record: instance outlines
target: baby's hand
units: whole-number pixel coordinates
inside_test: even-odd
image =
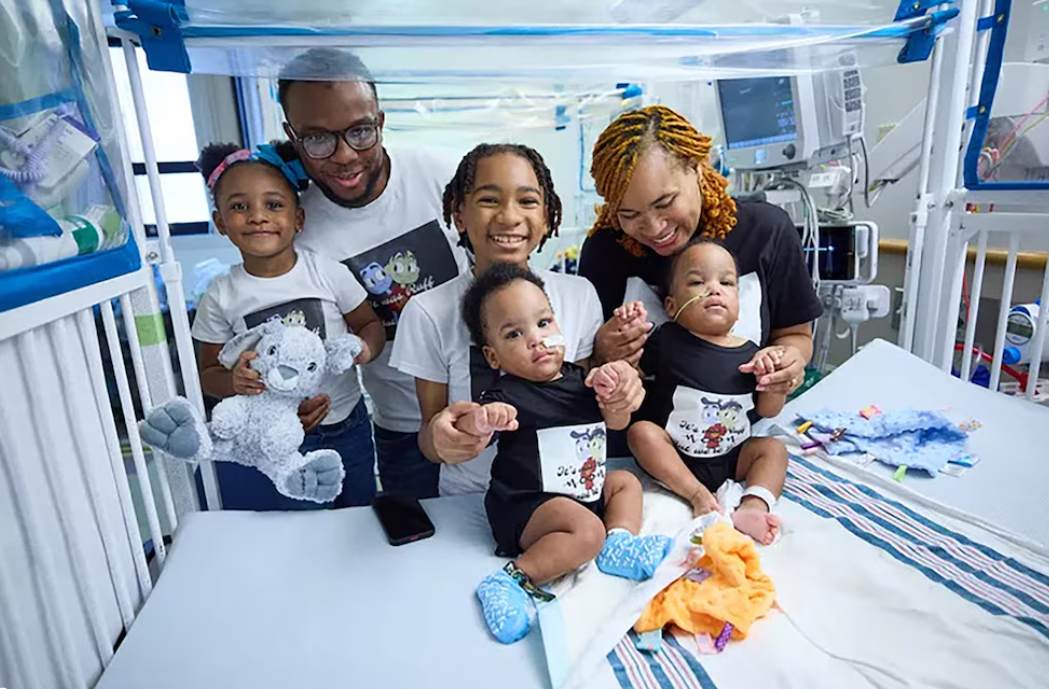
[[[240,395],[254,395],[262,393],[266,388],[261,378],[261,374],[250,367],[250,362],[259,356],[253,351],[246,351],[241,353],[232,371],[232,385],[234,393]]]
[[[614,310],[614,316],[618,318],[625,323],[631,322],[636,319],[644,321],[648,319],[647,310],[641,301],[635,301],[626,303]]]
[[[781,364],[785,353],[782,347],[776,346],[772,346],[760,350],[751,360],[750,364],[756,377],[761,378],[762,376],[770,374],[777,370]]]
[[[637,370],[625,361],[620,360],[608,363],[591,370],[585,381],[586,385],[594,389],[599,402],[603,407],[611,401],[621,398],[629,402],[624,409],[633,412],[640,406],[643,395]],[[640,390],[640,395],[634,394]]]
[[[464,415],[456,422],[455,427],[459,430],[477,437],[485,437],[499,431],[514,431],[518,429],[517,412],[513,406],[500,402],[493,402],[479,407]]]
[[[615,390],[619,377],[617,371],[610,364],[606,364],[593,370],[589,376],[588,384],[593,388],[599,399],[607,398]]]

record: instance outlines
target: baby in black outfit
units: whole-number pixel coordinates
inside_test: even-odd
[[[782,353],[776,346],[761,351],[755,343],[730,333],[739,315],[738,278],[735,259],[726,248],[708,239],[696,239],[679,254],[670,266],[665,309],[673,321],[661,326],[648,340],[640,364],[643,373],[654,376],[653,384],[647,387],[647,398],[628,434],[629,445],[640,466],[671,490],[691,503],[697,516],[719,508],[713,493],[728,479],[746,483],[742,502],[732,517],[736,528],[764,544],[773,542],[781,520],[770,512],[782,489],[787,467],[786,447],[774,438],[751,438],[751,425],[760,417],[773,417],[781,411],[787,395],[757,390],[757,379],[775,370]],[[739,371],[758,354],[753,374]]]
[[[540,278],[523,267],[497,262],[476,278],[463,298],[462,311],[474,341],[479,344],[490,366],[504,374],[481,395],[481,405],[455,423],[459,430],[481,437],[498,431],[498,451],[491,468],[491,483],[484,504],[500,555],[516,558],[482,581],[477,591],[489,629],[498,640],[509,644],[523,637],[531,628],[536,611],[532,598],[543,600],[546,594],[535,587],[595,560],[603,573],[638,580],[650,578],[671,547],[672,539],[661,535],[639,536],[642,514],[642,487],[635,475],[625,471],[606,472],[606,429],[625,429],[635,407],[613,410],[606,403],[632,379],[637,382],[638,371],[622,360],[588,370],[564,360],[563,337]]]

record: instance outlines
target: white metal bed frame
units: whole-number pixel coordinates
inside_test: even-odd
[[[983,291],[988,245],[1006,245],[1008,249],[990,373],[989,389],[998,390],[1001,378],[1007,321],[1014,290],[1018,255],[1023,237],[1049,232],[1049,191],[966,190],[962,184],[964,152],[974,124],[965,118],[966,111],[977,103],[989,42],[989,31],[977,31],[977,20],[994,14],[994,0],[967,0],[958,4],[961,11],[955,31],[938,39],[932,62],[920,163],[918,202],[911,216],[904,301],[899,340],[900,346],[950,373],[952,367],[969,245],[975,240],[977,247],[966,325],[960,376],[968,381],[972,372],[971,359],[979,314],[979,301]],[[1049,323],[1049,309],[1041,309],[1032,348],[1034,352],[1042,352]],[[1035,355],[1031,360],[1025,397],[1034,400],[1042,359]],[[969,206],[1004,206],[1009,212],[969,213]],[[1043,275],[1041,302],[1049,304],[1049,265]],[[948,84],[942,81],[943,74],[954,75]]]
[[[103,487],[85,470],[98,528],[97,534],[76,523],[65,510],[70,483],[44,455],[56,421],[45,416],[35,428],[40,456],[29,459],[44,465],[83,609],[71,611],[50,606],[40,623],[46,634],[50,667],[33,666],[20,634],[3,631],[24,628],[12,593],[9,565],[0,560],[0,660],[12,687],[43,687],[40,678],[51,671],[64,689],[91,687],[112,657],[119,634],[129,629],[164,565],[166,554],[161,513],[174,535],[181,512],[197,508],[189,468],[161,458],[157,504],[133,409],[136,395],[144,413],[175,393],[175,380],[167,347],[140,346],[135,317],[156,317],[159,312],[152,271],[156,264],[166,287],[184,390],[190,399],[203,406],[183,292],[181,270],[174,256],[133,35],[116,29],[110,33],[122,41],[156,217],[157,240],[146,240],[136,195],[128,199],[129,214],[144,261],[141,270],[0,315],[0,347],[12,340],[35,407],[46,408],[43,353],[58,342],[80,341],[88,364],[94,408],[66,404],[74,439],[89,425],[99,424],[105,437],[107,469],[119,498],[120,523],[105,517],[98,503]],[[992,237],[1007,236],[1009,249],[993,365],[992,389],[1000,378],[1003,341],[1021,235],[1040,231],[1049,214],[1049,193],[969,192],[961,189],[961,150],[971,129],[964,112],[975,100],[988,40],[976,30],[977,20],[993,8],[993,0],[960,0],[961,17],[935,41],[921,155],[918,206],[912,216],[900,345],[948,371],[951,366],[967,245],[975,238],[979,248],[965,346],[972,347],[988,243]],[[0,460],[0,467],[7,467],[18,513],[22,516],[44,599],[58,600],[59,572],[42,529],[40,507],[19,498],[34,488],[15,462]],[[142,502],[155,554],[155,572],[147,561],[119,441],[117,421],[112,414],[92,308],[99,306]],[[105,594],[88,574],[83,547],[96,539],[109,557],[109,582],[115,590],[121,629],[106,628],[100,600]],[[112,300],[119,299],[137,386],[131,389]],[[85,664],[75,654],[74,626],[88,628],[97,661]],[[208,508],[221,508],[213,467],[201,466]],[[1023,210],[1011,213],[965,214],[966,203],[1012,204]],[[57,355],[58,378],[71,387],[79,378],[69,361]],[[117,552],[131,548],[133,572],[115,566]],[[1049,309],[1043,309],[1035,350],[1044,344]],[[15,435],[0,414],[0,439]],[[1049,270],[1042,286],[1042,301],[1049,304]],[[1037,380],[1039,361],[1031,362],[1032,380]],[[5,398],[0,385],[0,404],[19,403]],[[134,189],[129,169],[125,169],[129,189]],[[80,452],[80,463],[96,459]],[[970,372],[967,361],[961,375],[967,379]]]

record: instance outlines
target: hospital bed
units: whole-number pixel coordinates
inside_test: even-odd
[[[142,44],[155,69],[190,60],[195,71],[271,78],[287,57],[309,45],[347,45],[359,48],[381,78],[414,87],[433,78],[449,89],[472,79],[508,99],[514,78],[541,85],[557,127],[580,82],[642,82],[833,68],[845,52],[868,65],[926,57],[937,42],[932,74],[959,75],[952,81],[933,78],[922,153],[923,209],[915,221],[902,344],[947,370],[963,277],[954,262],[974,240],[981,272],[989,235],[1010,241],[1002,309],[1009,307],[1020,229],[1030,235],[1044,227],[1036,213],[960,218],[965,202],[1004,203],[1002,192],[954,190],[967,96],[981,71],[985,38],[1007,22],[981,19],[1009,3],[972,0],[959,3],[960,15],[929,2],[900,4],[898,22],[887,22],[897,3],[862,3],[865,26],[734,25],[755,3],[705,3],[703,21],[726,20],[726,27],[609,24],[604,2],[515,4],[513,26],[493,26],[510,6],[491,4],[479,15],[463,0],[432,5],[465,16],[464,26],[431,26],[406,3],[358,3],[375,21],[344,27],[343,0],[322,0],[309,8],[259,0],[248,13],[239,0],[129,3],[144,14],[110,35],[123,43],[156,219],[157,239],[147,238],[126,153],[101,28],[92,3],[31,3],[25,33],[46,25],[46,41],[15,41],[20,47],[56,47],[57,53],[25,64],[80,63],[54,94],[5,90],[3,106],[42,107],[75,96],[109,138],[106,188],[126,201],[127,242],[107,252],[55,263],[0,285],[0,683],[10,688],[311,686],[323,682],[356,685],[545,686],[569,658],[593,687],[969,686],[957,679],[1029,687],[1032,666],[1046,667],[1046,526],[1037,520],[1036,487],[1045,485],[1038,433],[1046,427],[1044,410],[955,381],[885,343],[875,343],[787,409],[776,425],[789,430],[793,412],[826,406],[951,406],[983,423],[972,442],[982,462],[964,477],[889,481],[877,465],[863,470],[806,456],[793,463],[783,506],[789,525],[782,541],[762,554],[784,608],[720,656],[698,658],[675,639],[658,655],[645,657],[633,648],[629,616],[613,605],[602,644],[580,650],[576,631],[581,617],[605,613],[580,603],[580,592],[609,581],[586,573],[558,598],[566,619],[561,634],[534,634],[516,646],[500,647],[487,636],[472,589],[497,564],[478,498],[441,499],[427,503],[438,535],[398,550],[386,546],[372,514],[364,509],[321,514],[263,515],[199,512],[187,467],[144,452],[134,430],[139,414],[180,391],[199,402],[199,384],[133,41]],[[661,529],[689,522],[680,503],[652,489],[646,496]],[[174,368],[161,327],[155,275],[166,288],[179,364]],[[1013,202],[1038,211],[1039,196],[1013,191]],[[942,620],[952,628],[938,647],[929,620]],[[777,14],[814,3],[766,3]],[[840,625],[844,610],[854,611],[864,624]],[[204,463],[205,484],[211,503],[218,493]],[[823,2],[829,15],[851,3]],[[563,24],[533,27],[538,15]],[[0,6],[23,8],[22,0],[0,0]]]
[[[210,687],[257,688],[338,684],[399,687],[430,685],[541,687],[549,685],[544,638],[535,633],[516,645],[502,646],[488,637],[474,593],[475,583],[498,566],[480,495],[429,500],[424,503],[437,529],[434,538],[399,548],[388,547],[376,518],[365,508],[297,515],[198,513],[185,520],[163,577],[97,689]],[[1049,529],[1039,515],[1044,508],[1044,492],[1022,487],[1047,484],[1049,467],[1042,461],[1049,410],[960,382],[888,343],[876,341],[785,409],[782,415],[766,424],[791,428],[797,411],[822,408],[859,409],[873,403],[886,410],[908,405],[924,408],[951,407],[983,424],[972,436],[971,448],[983,460],[965,476],[920,479],[911,473],[898,485],[878,465],[833,474],[896,501],[900,490],[916,492],[910,499],[920,510],[928,498],[949,507],[943,514],[971,513],[1005,528],[989,530],[1024,551],[1046,566],[1048,549],[1030,542],[1049,543]],[[796,461],[786,501],[801,504],[805,486],[835,467],[807,456]],[[797,672],[800,661],[771,656],[770,662],[780,662],[778,685],[791,686],[785,675]],[[689,669],[682,686],[713,686],[701,667]],[[605,671],[639,656],[624,646],[610,654]],[[739,652],[772,653],[760,634],[739,645]],[[665,686],[625,673],[621,687]],[[804,568],[767,555],[787,581],[791,571]],[[880,546],[860,540],[858,532],[849,535],[878,562]],[[855,632],[856,621],[837,620],[842,635]],[[1034,654],[1049,668],[1049,640]],[[826,682],[808,686],[833,686],[843,675],[831,669]],[[1032,574],[1033,582],[1049,583],[1049,567]],[[789,521],[784,539],[805,539]]]

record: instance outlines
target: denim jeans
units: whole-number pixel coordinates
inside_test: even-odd
[[[383,492],[421,499],[438,496],[438,488],[440,473],[440,465],[429,461],[418,447],[418,432],[400,432],[388,430],[376,425],[374,429],[375,446]]]
[[[267,477],[255,469],[231,462],[216,462],[215,466],[222,498],[223,509],[261,511],[300,511],[369,505],[376,492],[375,469],[375,450],[366,405],[362,399],[346,419],[335,424],[318,426],[307,434],[300,448],[302,454],[319,449],[331,449],[340,453],[346,473],[341,493],[333,503],[322,504],[289,498],[279,493]],[[203,505],[203,488],[198,474],[198,491]]]

